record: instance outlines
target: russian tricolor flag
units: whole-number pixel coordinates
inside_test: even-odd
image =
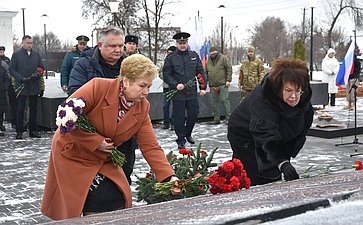
[[[339,85],[344,85],[348,83],[349,76],[352,74],[354,67],[353,68],[354,51],[355,45],[353,41],[352,41],[348,50],[341,65],[336,78],[336,84]]]

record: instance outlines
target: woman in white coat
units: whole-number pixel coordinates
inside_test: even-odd
[[[335,96],[338,91],[338,89],[336,85],[336,76],[339,70],[339,66],[340,66],[338,61],[335,57],[335,53],[336,53],[334,49],[330,48],[327,52],[327,53],[325,57],[322,62],[322,68],[323,74],[322,81],[328,83],[328,92],[330,96],[330,104],[331,106],[335,106]]]

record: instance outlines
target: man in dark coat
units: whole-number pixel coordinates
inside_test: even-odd
[[[163,73],[164,80],[169,86],[170,90],[178,90],[173,97],[172,95],[173,107],[173,120],[177,137],[176,141],[179,149],[185,148],[186,140],[193,145],[196,141],[191,137],[193,129],[198,117],[199,110],[197,90],[197,78],[200,85],[200,95],[206,95],[206,79],[204,70],[199,56],[196,52],[188,50],[188,39],[191,35],[189,33],[181,32],[174,35],[173,37],[176,41],[176,51],[166,57],[164,62]],[[185,110],[187,113],[187,117],[185,120]]]
[[[4,116],[7,111],[7,104],[8,106],[7,97],[7,92],[9,85],[9,79],[7,70],[2,66],[0,66],[0,132],[0,136],[4,136],[4,134],[2,131],[6,130],[1,128],[4,127],[3,124]]]
[[[88,36],[83,35],[79,35],[76,39],[78,42],[78,44],[72,48],[70,52],[67,53],[63,60],[62,67],[61,65],[61,70],[60,83],[63,91],[67,93],[68,93],[68,86],[70,74],[74,66],[76,61],[80,58],[81,53],[90,48],[86,45],[89,40]]]
[[[32,50],[33,40],[29,35],[25,35],[22,39],[22,48],[13,54],[9,68],[9,72],[15,79],[15,90],[18,90],[16,104],[17,102],[16,117],[16,139],[22,139],[23,125],[25,107],[26,99],[30,100],[29,101],[29,137],[41,138],[40,134],[36,130],[37,104],[38,96],[44,93],[41,89],[39,80],[41,77],[37,71],[37,68],[44,70],[44,66],[41,59],[40,54]]]
[[[119,76],[121,63],[123,59],[123,35],[121,29],[114,27],[109,27],[100,32],[99,42],[97,46],[82,53],[81,57],[75,64],[71,72],[68,89],[70,95],[90,80],[96,77],[100,77],[113,79]],[[126,158],[126,162],[123,167],[126,177],[131,185],[131,176],[135,159],[135,152],[134,137],[128,141],[117,147],[121,152],[125,153]]]
[[[303,61],[285,60],[277,61],[273,65],[271,71],[253,91],[250,95],[243,100],[235,109],[232,113],[228,125],[228,133],[227,137],[233,150],[233,158],[239,158],[243,164],[248,176],[251,180],[251,185],[257,185],[264,184],[280,180],[283,172],[285,180],[299,179],[299,175],[291,164],[290,159],[298,154],[306,140],[306,134],[312,123],[314,113],[310,100],[312,95],[309,83],[309,76],[308,69]]]
[[[7,97],[8,95],[11,111],[11,112],[5,116],[10,119],[8,120],[11,121],[15,126],[15,112],[16,114],[15,107],[15,100],[16,102],[14,86],[11,84],[10,79],[9,68],[10,60],[9,58],[5,56],[5,46],[0,46],[0,58],[1,66],[6,70],[6,74],[8,74],[8,76],[9,82],[5,82],[8,84],[7,91]],[[5,117],[0,117],[0,131],[4,131],[6,130],[4,124],[3,126],[4,118]],[[5,102],[1,103],[4,104],[4,103]]]

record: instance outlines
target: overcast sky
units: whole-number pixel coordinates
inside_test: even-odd
[[[287,22],[296,25],[301,24],[303,16],[303,8],[308,6],[308,0],[257,0],[253,1],[249,0],[180,0],[179,3],[170,4],[164,10],[172,14],[171,23],[172,26],[179,26],[186,30],[188,18],[196,16],[198,11],[203,20],[203,32],[204,36],[208,36],[216,26],[220,25],[220,11],[216,8],[221,4],[227,6],[223,16],[225,22],[230,24],[233,29],[233,36],[238,37],[243,43],[248,37],[247,29],[260,22],[268,16],[272,16],[279,17]],[[39,34],[43,34],[43,22],[41,15],[46,14],[50,17],[47,22],[47,31],[52,31],[63,41],[68,41],[75,44],[75,37],[81,34],[91,35],[93,21],[89,20],[84,20],[82,17],[81,0],[0,0],[0,10],[5,10],[18,11],[17,15],[13,20],[13,30],[18,37],[22,38],[22,13],[21,8],[25,8],[25,19],[26,33],[30,35]],[[323,4],[319,3],[324,0],[319,0],[316,8],[314,11],[314,21],[319,22],[322,18]],[[348,35],[354,28],[354,22],[345,20],[344,23]],[[306,9],[306,17],[310,18],[310,9]]]

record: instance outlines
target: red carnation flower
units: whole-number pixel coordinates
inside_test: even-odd
[[[361,170],[363,170],[363,162],[359,160],[356,160],[354,165],[353,168],[355,168],[356,171]]]

